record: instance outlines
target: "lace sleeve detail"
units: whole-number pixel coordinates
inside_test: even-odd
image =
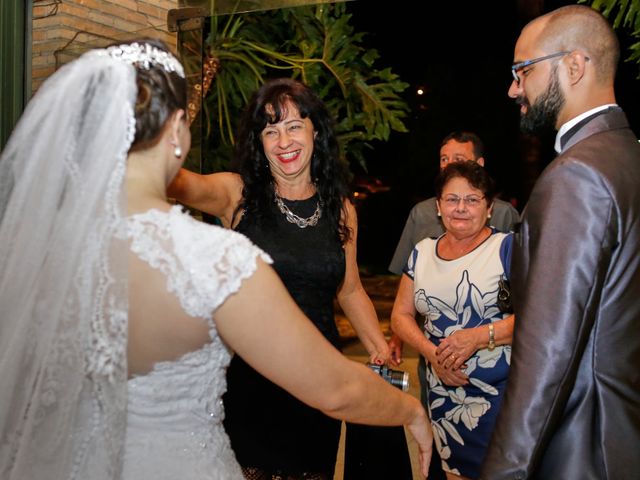
[[[257,268],[256,258],[260,256],[266,263],[272,263],[271,258],[244,236],[235,232],[195,220],[178,206],[175,206],[167,213],[156,210],[151,210],[143,214],[130,217],[128,224],[128,235],[131,241],[131,249],[136,255],[151,266],[160,270],[167,278],[167,289],[178,297],[184,310],[190,315],[207,319],[213,329],[212,313],[232,294],[238,291],[243,280],[251,276]]]

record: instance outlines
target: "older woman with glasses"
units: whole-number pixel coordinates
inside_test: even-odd
[[[509,369],[514,318],[508,307],[498,301],[498,297],[507,294],[512,235],[499,232],[487,226],[487,220],[491,215],[495,190],[494,183],[483,167],[472,161],[452,163],[441,171],[436,181],[437,208],[446,232],[437,239],[427,238],[417,244],[410,256],[401,279],[391,318],[393,331],[420,352],[428,363],[427,374],[429,409],[436,444],[448,479],[465,479],[478,477],[500,405]],[[416,312],[424,316],[424,333],[414,320]]]

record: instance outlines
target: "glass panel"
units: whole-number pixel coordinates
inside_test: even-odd
[[[0,97],[0,152],[3,149],[9,137],[23,110],[25,102],[25,85],[24,81],[25,65],[24,57],[27,46],[26,42],[25,21],[26,8],[30,8],[30,3],[25,7],[23,0],[2,1],[0,8],[0,57],[2,61],[0,68],[0,83],[2,87],[2,93]]]

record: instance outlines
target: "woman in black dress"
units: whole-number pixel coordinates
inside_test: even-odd
[[[254,94],[242,118],[236,146],[236,161],[239,173],[220,173],[203,176],[182,169],[169,192],[181,202],[219,218],[223,225],[243,233],[273,257],[274,267],[298,305],[332,344],[339,349],[339,336],[334,317],[333,301],[335,297],[351,322],[373,361],[381,365],[389,359],[389,348],[380,330],[375,310],[360,281],[356,258],[357,221],[330,116],[323,102],[305,84],[289,79],[276,79],[268,82]],[[237,356],[232,361],[228,373],[228,390],[224,398],[226,413],[225,425],[233,447],[247,479],[329,479],[333,477],[340,434],[340,422],[307,406],[263,377]],[[269,323],[269,312],[265,312],[264,321]]]

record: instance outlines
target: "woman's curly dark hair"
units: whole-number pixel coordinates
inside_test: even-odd
[[[243,198],[233,216],[242,210],[256,222],[265,224],[273,221],[272,205],[275,199],[275,181],[263,148],[261,133],[267,125],[280,122],[286,114],[286,104],[290,102],[297,107],[302,118],[309,118],[315,130],[314,148],[311,163],[311,177],[322,203],[322,214],[330,219],[336,234],[344,244],[350,237],[350,230],[341,219],[345,199],[351,199],[351,194],[348,184],[348,174],[345,165],[340,161],[338,144],[334,130],[333,120],[321,99],[305,84],[289,78],[281,78],[268,81],[254,93],[241,118],[232,168],[240,174],[244,184]]]

